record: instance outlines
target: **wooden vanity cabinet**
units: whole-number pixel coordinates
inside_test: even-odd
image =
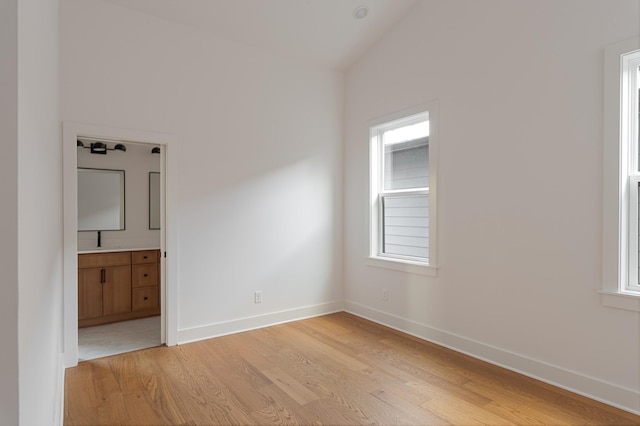
[[[148,250],[144,251],[130,251],[103,253],[78,254],[78,317],[79,327],[89,326],[151,316],[160,314],[159,295],[159,250]]]
[[[78,290],[79,306],[78,319],[81,320],[129,312],[131,309],[131,298],[126,296],[131,292],[130,266],[114,266],[110,267],[83,269],[79,270],[79,286]]]
[[[154,250],[152,251],[141,251],[132,253],[132,307],[133,311],[143,311],[151,309],[159,308],[159,251]]]

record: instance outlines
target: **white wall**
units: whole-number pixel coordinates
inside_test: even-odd
[[[58,36],[57,1],[23,1],[3,0],[0,4],[0,85],[0,130],[3,152],[0,161],[0,195],[2,199],[0,233],[0,269],[3,275],[0,300],[2,349],[0,357],[0,424],[53,424],[61,421],[62,387],[62,305],[61,170],[60,135],[58,108]]]
[[[160,155],[151,153],[152,145],[125,143],[127,152],[115,151],[110,151],[105,155],[91,154],[89,149],[77,149],[77,161],[78,167],[104,169],[125,170],[125,230],[119,231],[101,231],[102,249],[117,248],[160,248],[160,230],[149,230],[149,172],[160,172]],[[78,232],[78,250],[91,250],[97,247],[97,232]],[[109,147],[113,147],[113,143],[108,143]]]
[[[18,185],[17,202],[18,211],[17,230],[18,237],[17,256],[19,295],[18,299],[19,409],[19,423],[26,425],[54,424],[60,421],[63,392],[62,342],[62,163],[58,87],[58,2],[49,0],[18,1],[18,88],[17,181]],[[3,346],[11,344],[3,340]]]
[[[61,5],[61,105],[63,121],[68,121],[173,134],[178,146],[178,187],[173,200],[178,218],[178,238],[177,251],[177,277],[179,342],[341,308],[342,295],[341,240],[341,148],[343,105],[343,79],[340,73],[225,40],[100,1],[62,0]],[[253,304],[253,291],[263,290],[263,304]]]
[[[640,314],[606,307],[600,303],[601,271],[603,108],[603,59],[605,46],[640,33],[640,4],[637,0],[591,1],[436,0],[422,2],[347,74],[346,84],[345,295],[348,310],[374,319],[636,411],[640,412]],[[368,174],[367,121],[432,100],[439,101],[439,150],[438,231],[439,273],[435,279],[367,266],[365,260],[368,252],[367,203]],[[389,301],[382,301],[382,288],[389,288]]]
[[[18,198],[17,168],[18,148],[18,65],[18,37],[17,0],[0,0],[0,80],[0,140],[2,140],[2,155],[0,155],[0,197],[3,201],[0,205],[0,269],[3,273],[0,288],[0,339],[3,343],[0,350],[0,424],[16,424],[18,420],[18,329],[17,325],[18,315],[18,254],[16,248],[18,244],[17,220],[18,214],[17,202]]]

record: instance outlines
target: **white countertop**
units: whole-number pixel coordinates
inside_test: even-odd
[[[118,247],[111,248],[97,248],[86,250],[79,250],[77,254],[82,254],[105,253],[114,252],[131,251],[138,251],[153,250],[157,250],[161,249],[158,247],[134,248]]]

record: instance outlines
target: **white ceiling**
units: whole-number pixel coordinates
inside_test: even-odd
[[[418,0],[103,0],[111,3],[152,15],[165,20],[203,30],[221,37],[238,41],[342,70],[346,69],[379,40],[395,24],[401,19]],[[368,17],[360,20],[353,18],[353,9],[363,5],[369,8]]]

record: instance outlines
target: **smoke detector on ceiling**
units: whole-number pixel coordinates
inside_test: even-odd
[[[368,12],[368,10],[367,6],[360,6],[356,8],[355,8],[353,12],[353,14],[354,18],[359,19],[363,19],[367,16]]]

